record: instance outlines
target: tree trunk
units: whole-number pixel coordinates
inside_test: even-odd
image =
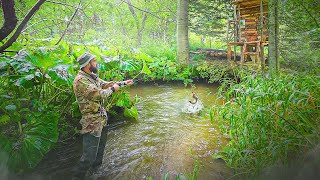
[[[147,16],[148,15],[144,14],[142,22],[142,24],[140,27],[140,23],[138,17],[133,8],[130,0],[126,0],[128,5],[128,7],[133,17],[134,17],[137,28],[137,45],[140,46],[141,44],[142,36],[142,32],[144,28],[144,24],[147,18]]]
[[[278,9],[278,0],[269,0],[268,4],[269,8],[269,25],[268,29],[269,37],[269,65],[272,72],[277,72],[279,69],[279,46],[278,48],[279,40],[279,25],[278,18],[279,14]]]
[[[167,43],[167,33],[168,25],[167,21],[164,22],[163,33],[163,41],[166,45]]]
[[[1,3],[3,12],[4,20],[5,20],[3,25],[0,30],[0,41],[1,41],[5,38],[14,30],[16,26],[18,21],[16,15],[14,5],[14,0],[2,0]]]
[[[138,46],[140,46],[142,41],[142,39],[143,31],[145,27],[145,23],[147,19],[148,15],[147,17],[147,13],[143,13],[143,17],[142,22],[140,29],[138,29],[138,35],[137,39],[138,37],[137,42]]]
[[[117,11],[119,15],[122,27],[123,33],[125,36],[128,36],[127,33],[125,25],[124,26],[122,15],[118,8],[116,8]]]
[[[20,24],[15,32],[9,40],[4,44],[0,47],[0,53],[1,53],[6,49],[12,45],[14,43],[21,33],[23,29],[27,23],[35,13],[46,0],[38,0],[37,2],[30,10],[24,18],[22,22]]]
[[[189,0],[178,0],[177,11],[177,59],[178,63],[183,64],[188,64],[189,62],[189,52],[188,25],[188,6]]]

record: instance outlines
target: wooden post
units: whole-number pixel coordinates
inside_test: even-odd
[[[229,32],[230,20],[229,19],[227,23],[227,27],[226,34],[227,32],[226,36],[226,40],[228,44],[229,42]],[[211,48],[211,47],[210,46],[210,48]]]
[[[247,45],[245,42],[242,48],[241,61],[241,65],[243,66],[245,62],[245,55],[247,47]]]
[[[261,43],[261,67],[263,71],[265,68],[265,63],[264,50],[264,45],[265,44]]]
[[[235,25],[235,29],[237,30],[236,35],[237,33],[236,40],[237,38],[237,42],[241,42],[241,30],[240,25],[241,21],[240,10],[240,5],[236,5],[235,8],[234,17],[235,15],[237,23]],[[239,54],[241,58],[242,56],[242,52],[243,50],[242,47],[244,46],[241,46]],[[236,50],[236,49],[238,45],[235,45],[235,52]],[[235,55],[235,59],[236,61],[236,57]],[[243,59],[240,59],[240,60],[241,61]]]
[[[263,31],[264,27],[263,22],[264,21],[263,14],[263,0],[260,0],[260,32],[261,30],[260,35],[261,36],[260,43],[260,51],[261,69],[263,70],[265,69],[265,65],[264,50],[264,39],[263,35],[264,37]]]
[[[229,42],[227,45],[227,52],[228,50],[227,55],[227,60],[230,61],[231,61],[231,48]]]
[[[260,37],[261,35],[260,40],[262,43],[263,39],[263,0],[260,0]]]
[[[256,52],[257,54],[256,55],[257,59],[256,63],[260,63],[260,42],[262,41],[258,42],[257,41],[256,48]]]
[[[238,42],[238,21],[236,6],[234,6],[234,25],[233,23],[234,27],[234,42]],[[236,61],[236,46],[234,46],[234,51],[233,55],[234,57],[234,61]]]

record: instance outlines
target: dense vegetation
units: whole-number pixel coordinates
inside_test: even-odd
[[[225,148],[221,155],[232,167],[236,167],[237,171],[236,176],[246,174],[259,174],[263,168],[274,165],[280,165],[294,163],[295,155],[300,154],[301,167],[303,165],[302,161],[310,149],[318,145],[320,132],[319,125],[319,94],[319,85],[320,81],[319,77],[311,77],[305,74],[288,72],[283,72],[274,78],[267,75],[255,74],[250,74],[246,72],[242,75],[240,84],[232,84],[228,89],[224,91],[225,81],[220,89],[220,93],[226,102],[221,106],[216,106],[213,110],[213,120],[217,120],[222,122],[221,129],[226,132],[231,140]]]
[[[75,59],[86,50],[96,55],[99,62],[99,77],[108,80],[122,80],[130,77],[138,82],[155,81],[178,81],[188,86],[200,78],[210,83],[217,82],[221,84],[219,94],[224,101],[223,105],[213,104],[210,114],[213,123],[219,123],[222,130],[230,140],[224,150],[215,156],[223,158],[229,166],[235,169],[235,177],[257,175],[265,168],[274,165],[287,165],[298,157],[303,161],[305,153],[318,145],[320,132],[320,120],[319,37],[320,32],[319,23],[319,1],[307,0],[303,2],[296,0],[280,2],[280,62],[282,69],[275,74],[270,72],[268,68],[263,72],[256,68],[239,67],[225,63],[206,63],[204,55],[194,55],[188,65],[180,64],[176,58],[176,16],[177,2],[172,0],[150,1],[132,1],[67,0],[59,2],[49,1],[44,3],[24,28],[18,39],[0,57],[0,132],[0,150],[9,155],[0,158],[12,171],[20,173],[35,167],[51,148],[60,143],[78,134],[77,125],[80,115],[71,86],[73,79],[79,68]],[[196,0],[189,3],[190,30],[189,41],[192,52],[198,47],[225,49],[224,37],[225,23],[232,13],[231,7],[222,1]],[[138,121],[138,113],[135,107],[136,99],[128,94],[125,89],[108,100],[106,105],[113,116],[125,116],[128,120]],[[15,1],[17,19],[21,21],[37,0]],[[4,19],[0,17],[0,23],[4,24]],[[5,44],[6,38],[0,44]]]

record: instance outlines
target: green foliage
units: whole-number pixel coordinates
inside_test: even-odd
[[[114,0],[109,1],[93,0],[82,0],[80,5],[78,0],[69,0],[68,2],[57,4],[53,2],[49,2],[44,4],[28,23],[18,40],[20,47],[15,46],[10,48],[15,50],[20,49],[23,45],[35,47],[52,46],[56,43],[66,28],[67,30],[64,39],[69,42],[84,43],[91,43],[100,44],[101,40],[106,41],[115,47],[119,46],[136,47],[152,41],[164,43],[174,38],[175,25],[174,21],[175,17],[176,2],[171,0],[162,2],[152,1],[139,1],[131,2],[133,6],[138,8],[128,8],[129,4]],[[37,1],[31,0],[29,1],[20,1],[14,2],[17,10],[17,19],[21,22],[24,16]],[[77,15],[73,18],[71,23],[69,23],[74,12],[79,4],[80,6]],[[152,15],[145,12],[157,12]],[[3,19],[0,19],[0,23],[3,24]],[[67,23],[70,26],[67,28]],[[158,9],[164,9],[161,11]]]
[[[214,64],[210,65],[205,64],[201,65],[196,68],[199,73],[200,77],[204,79],[208,79],[208,83],[219,82],[227,81],[233,78],[235,78],[231,76],[235,73],[232,71],[234,71],[229,65],[223,64]]]
[[[147,54],[152,57],[156,59],[164,59],[168,60],[173,61],[176,59],[176,47],[172,46],[168,46],[163,44],[161,44],[161,42],[156,43],[152,42],[149,42],[148,44],[141,47],[141,51],[145,52]]]
[[[203,54],[201,54],[197,55],[199,54],[192,56],[191,60],[192,58],[192,61],[196,61],[205,60],[206,58],[207,57]]]
[[[221,128],[224,133],[228,135],[231,140],[221,153],[228,165],[236,169],[239,174],[247,175],[258,174],[262,169],[275,163],[286,164],[291,159],[305,153],[304,150],[311,148],[319,142],[320,134],[319,123],[320,112],[319,108],[320,102],[319,97],[320,93],[319,89],[320,81],[319,77],[302,74],[284,73],[283,71],[278,77],[272,78],[263,75],[246,73],[242,76],[239,84],[232,83],[230,88],[226,90],[221,87],[220,92],[226,101],[223,105],[214,107],[212,112],[216,117],[215,119],[221,122]]]
[[[190,1],[190,5],[189,14],[191,23],[190,28],[192,32],[206,36],[221,36],[225,34],[225,27],[226,21],[232,12],[232,7],[224,2],[220,0],[192,0],[194,1]]]
[[[319,6],[319,2],[316,0],[307,0],[303,1],[293,0],[286,1],[281,1],[280,6],[280,11],[285,13],[280,13],[279,24],[280,22],[280,42],[279,46],[281,58],[280,64],[284,67],[301,71],[306,71],[315,74],[319,74],[320,70],[319,57],[320,53],[319,49],[320,45],[319,41],[320,31],[320,26],[318,17],[320,16]]]
[[[198,179],[198,175],[200,168],[200,164],[198,160],[197,159],[194,163],[193,167],[193,171],[189,174],[188,173],[181,175],[180,174],[176,175],[175,179],[178,180],[182,180],[180,179],[187,180],[196,180]],[[169,178],[169,173],[165,173],[167,174],[164,174],[163,178],[164,180],[168,180]],[[145,179],[149,180],[153,180],[153,178],[152,177],[148,177]]]
[[[6,115],[1,115],[0,120],[0,125],[4,125],[8,123],[10,119],[10,116],[5,114]]]
[[[128,118],[133,118],[136,122],[138,119],[138,112],[136,107],[134,106],[133,106],[129,109],[130,108],[125,108],[124,112],[124,116]]]
[[[23,50],[13,58],[1,57],[0,80],[3,84],[0,89],[0,111],[2,115],[0,128],[2,132],[1,139],[1,148],[9,157],[7,164],[11,171],[22,172],[34,168],[57,141],[58,137],[58,123],[65,110],[68,105],[68,101],[72,95],[68,89],[71,86],[64,85],[60,82],[49,76],[48,71],[57,73],[55,77],[60,77],[62,70],[56,72],[55,61],[56,56],[51,56],[47,54],[48,52],[37,51],[36,53],[31,54]],[[71,77],[68,72],[64,72],[64,78],[67,79]],[[46,69],[36,65],[44,65]],[[61,83],[54,85],[57,82]],[[48,61],[52,63],[44,62]]]
[[[200,164],[198,160],[196,160],[193,165],[194,166],[193,169],[192,173],[191,173],[187,175],[186,176],[187,179],[190,180],[196,180],[198,179],[198,175],[200,168]],[[178,179],[180,179],[179,177]]]
[[[10,158],[8,160],[8,167],[16,172],[20,172],[34,168],[40,161],[58,139],[58,132],[57,127],[59,116],[57,113],[50,111],[46,110],[45,112],[36,112],[28,113],[25,117],[27,122],[21,125],[23,130],[18,134],[16,131],[15,133],[10,136],[2,134],[0,137],[0,148],[7,153]],[[16,133],[19,135],[17,137]]]

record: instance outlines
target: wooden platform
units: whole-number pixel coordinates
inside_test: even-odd
[[[231,46],[240,46],[242,47],[241,54],[241,65],[244,65],[247,57],[248,55],[252,59],[254,63],[261,63],[261,65],[264,65],[265,63],[264,51],[264,47],[268,45],[268,42],[256,41],[253,41],[249,42],[229,42],[227,45],[227,50],[228,52],[227,57],[228,61],[231,61],[231,56],[235,54],[231,52]],[[254,48],[254,51],[248,51],[248,48]]]

